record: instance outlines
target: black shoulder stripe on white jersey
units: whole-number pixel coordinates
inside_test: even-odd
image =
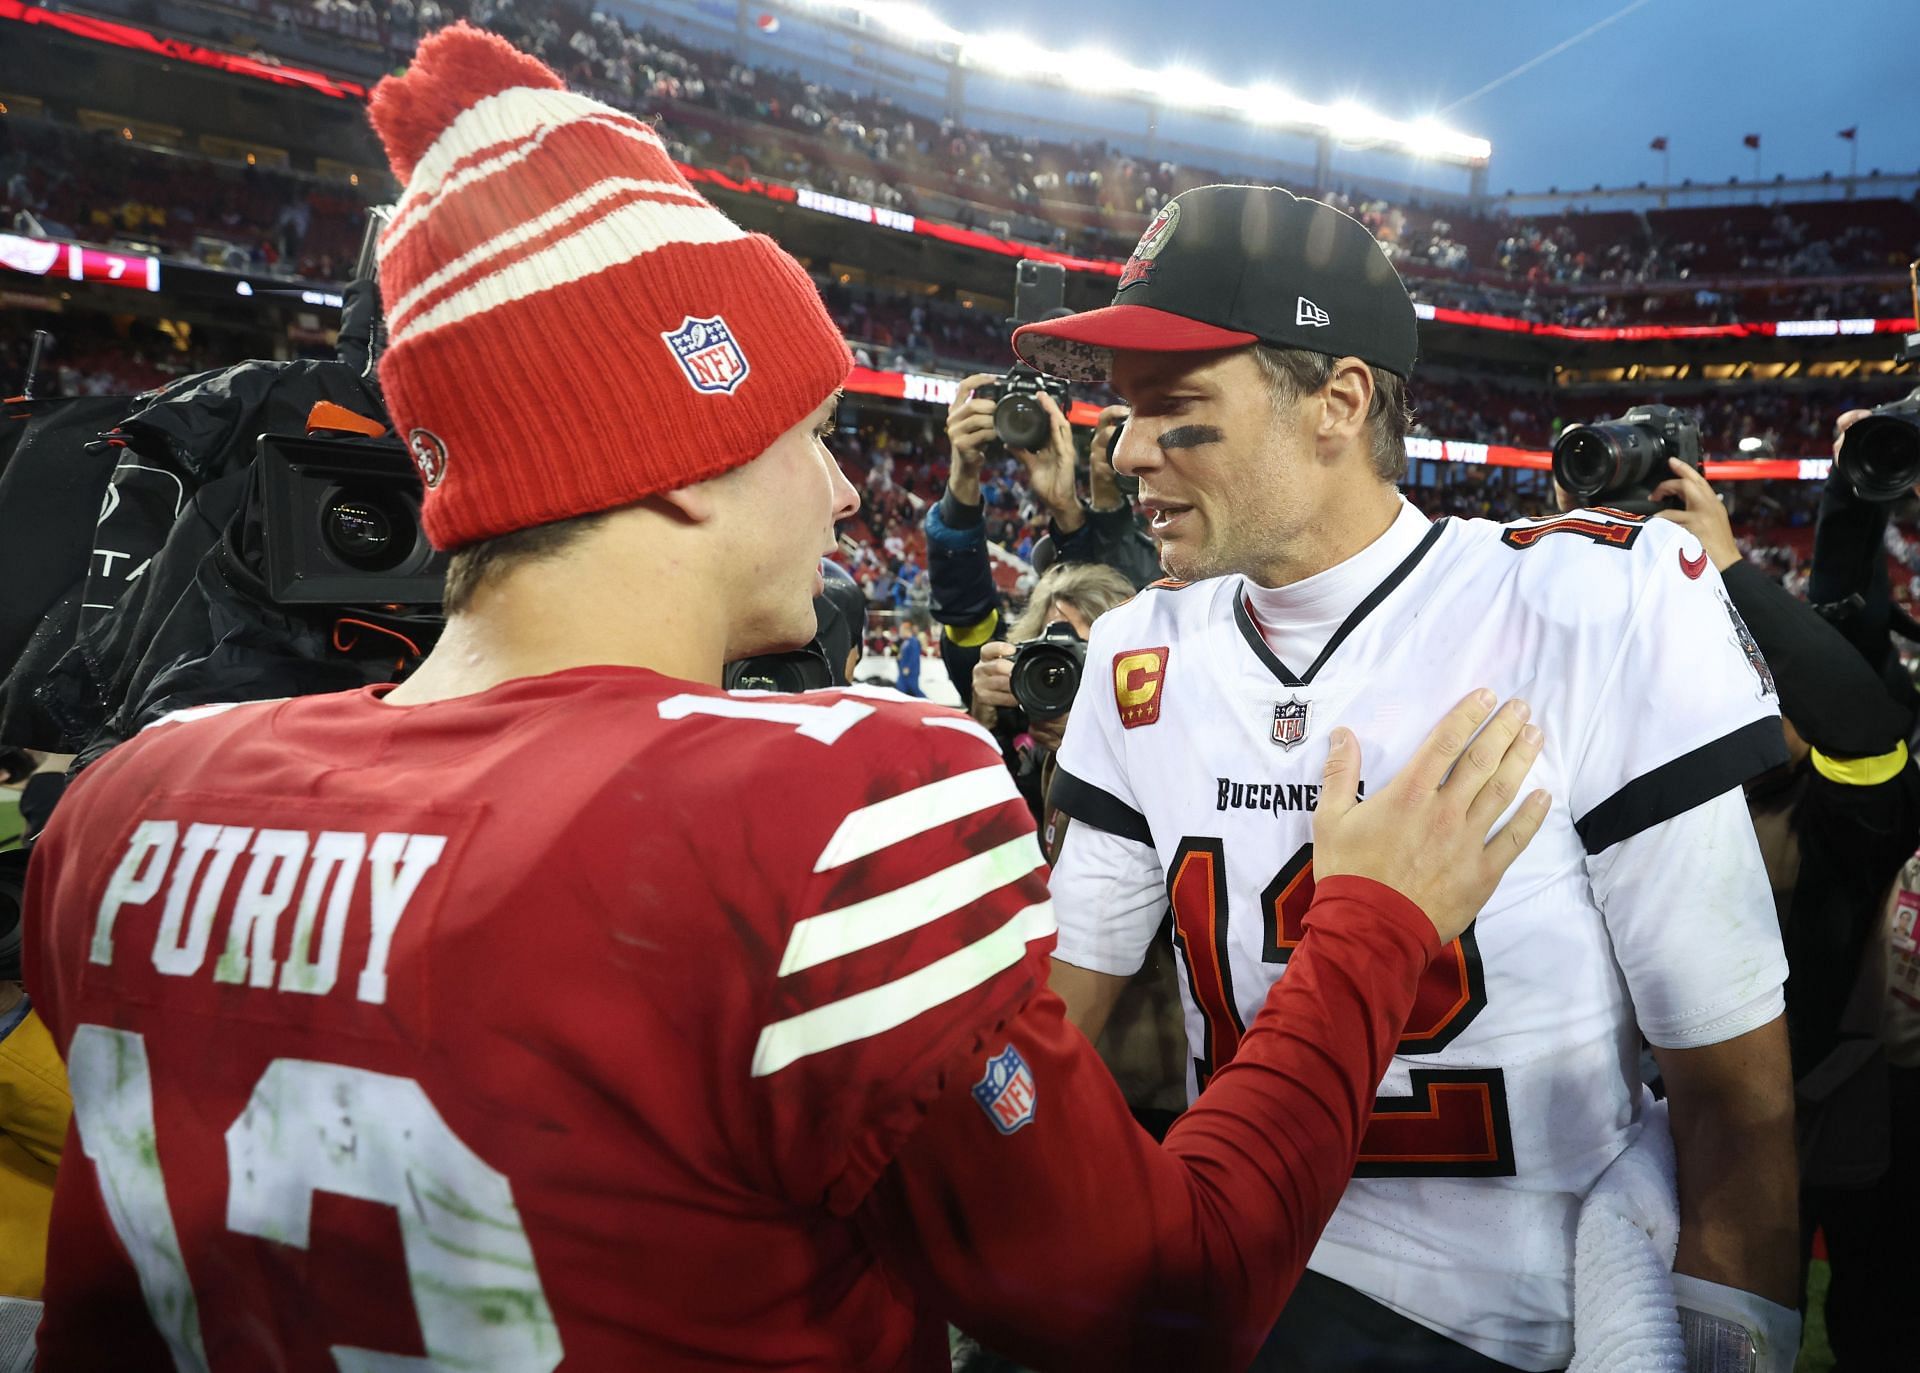
[[[1049,801],[1062,812],[1078,820],[1115,836],[1152,846],[1154,841],[1148,822],[1143,815],[1112,794],[1071,774],[1063,768],[1056,769],[1049,793]]]
[[[1589,854],[1597,854],[1620,842],[1683,813],[1787,761],[1785,744],[1778,716],[1767,715],[1631,780],[1575,822],[1575,828]]]

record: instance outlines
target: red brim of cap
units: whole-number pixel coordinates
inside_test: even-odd
[[[1122,304],[1023,326],[1015,331],[1012,342],[1017,356],[1045,373],[1081,380],[1100,380],[1107,376],[1113,351],[1120,350],[1150,352],[1194,352],[1242,347],[1258,342],[1258,335],[1217,326],[1147,306]]]

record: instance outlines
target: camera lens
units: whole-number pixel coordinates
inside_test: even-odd
[[[1645,425],[1621,420],[1569,428],[1554,445],[1552,465],[1555,480],[1567,491],[1584,500],[1606,493],[1615,495],[1643,485],[1656,484],[1668,475],[1664,462],[1666,447],[1659,434]]]
[[[1033,719],[1050,719],[1070,711],[1078,689],[1081,673],[1078,656],[1067,650],[1048,644],[1027,645],[1022,660],[1017,662],[1009,686],[1014,697]]]
[[[1004,397],[997,403],[994,413],[996,435],[1009,447],[1031,451],[1044,447],[1051,428],[1050,417],[1034,397],[1024,394],[1012,394]]]
[[[1845,432],[1838,459],[1839,470],[1863,500],[1888,501],[1900,499],[1920,481],[1920,429],[1913,420],[1902,414],[1872,414],[1858,421]]]
[[[1587,497],[1606,489],[1614,483],[1620,464],[1621,454],[1612,436],[1605,432],[1606,426],[1579,426],[1565,432],[1553,448],[1553,474],[1559,485],[1576,496]]]
[[[322,537],[329,553],[357,570],[370,572],[387,571],[399,566],[414,550],[416,539],[412,512],[389,493],[371,493],[342,489],[335,491],[323,502],[320,516]]]

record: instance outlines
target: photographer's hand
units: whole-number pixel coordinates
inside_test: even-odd
[[[1054,522],[1063,533],[1073,533],[1084,523],[1085,511],[1079,499],[1075,471],[1077,459],[1070,421],[1050,394],[1042,391],[1038,399],[1052,421],[1048,446],[1038,452],[1019,449],[1009,450],[1026,466],[1030,490],[1048,509]]]
[[[975,507],[982,503],[981,476],[987,446],[996,438],[992,419],[995,401],[975,396],[979,389],[1000,379],[994,374],[974,374],[960,383],[948,413],[946,432],[951,448],[948,488],[957,502]]]
[[[1057,752],[1061,746],[1069,717],[1068,713],[1042,720],[1029,717],[1029,734],[1038,746],[1052,752]]]
[[[1711,485],[1697,469],[1678,459],[1669,459],[1669,465],[1677,477],[1661,483],[1650,494],[1655,501],[1676,497],[1683,501],[1684,509],[1660,511],[1658,517],[1673,521],[1693,533],[1716,568],[1722,572],[1740,560],[1742,555],[1735,541],[1726,509]]]
[[[1832,449],[1835,459],[1839,457],[1845,433],[1852,425],[1860,420],[1871,416],[1873,412],[1868,409],[1854,409],[1843,413],[1836,420]]]
[[[1127,498],[1117,484],[1115,471],[1111,459],[1112,444],[1119,429],[1130,416],[1130,407],[1118,404],[1105,407],[1098,418],[1092,434],[1089,451],[1090,505],[1096,512],[1124,508]]]
[[[1018,702],[1012,693],[1010,684],[1014,646],[1000,639],[984,644],[972,678],[973,700],[979,704],[1008,709],[1018,708]]]

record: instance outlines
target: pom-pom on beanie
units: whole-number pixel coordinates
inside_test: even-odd
[[[702,481],[753,460],[843,383],[850,367],[848,351],[804,269],[771,239],[743,231],[692,189],[646,122],[566,90],[554,72],[497,36],[459,22],[424,39],[408,72],[379,83],[369,113],[404,190],[378,248],[381,293],[389,335],[378,373],[391,415],[423,477],[425,533],[436,548],[448,550],[519,529],[630,504],[648,495]]]

